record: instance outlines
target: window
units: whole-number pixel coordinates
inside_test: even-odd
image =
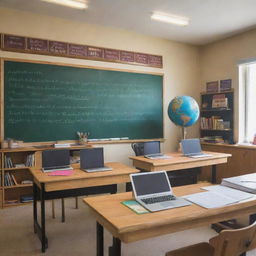
[[[256,63],[246,63],[248,64],[243,64],[239,66],[239,106],[240,104],[239,111],[239,141],[245,143],[252,143],[256,134]]]

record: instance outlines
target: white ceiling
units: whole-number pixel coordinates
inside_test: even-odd
[[[88,0],[89,8],[83,11],[47,3],[39,0],[0,0],[0,6],[33,12],[88,23],[120,28],[145,34],[197,45],[203,45],[256,27],[256,0]],[[190,25],[186,27],[181,27],[150,20],[151,12],[156,11],[178,15],[185,16],[190,19]]]

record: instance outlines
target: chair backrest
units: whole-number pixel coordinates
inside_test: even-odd
[[[256,246],[256,222],[253,223],[253,224],[247,227],[239,229],[229,230],[225,230],[221,231],[219,235],[211,239],[210,240],[210,244],[215,248],[213,256],[238,256],[245,252],[246,252],[255,248]]]
[[[131,146],[136,156],[144,155],[144,144],[143,142],[141,143],[132,143]]]

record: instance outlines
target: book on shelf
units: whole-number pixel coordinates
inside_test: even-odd
[[[25,195],[21,196],[20,200],[22,204],[23,203],[29,202],[33,201],[33,195]]]
[[[13,200],[9,199],[11,200],[5,200],[5,204],[16,204],[20,202],[16,199],[11,199]]]
[[[13,168],[14,166],[10,156],[5,155],[4,162],[5,169],[6,168]]]
[[[34,166],[34,160],[35,156],[34,158],[34,153],[30,154],[28,154],[26,159],[25,166],[30,167]]]
[[[16,180],[14,182],[13,175],[8,172],[5,172],[4,177],[4,186],[13,186],[17,184],[15,182]]]

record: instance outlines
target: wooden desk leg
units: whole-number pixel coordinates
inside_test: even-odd
[[[37,218],[37,187],[35,183],[33,183],[33,212],[34,228],[34,233],[37,233],[37,231],[36,227],[38,219]]]
[[[216,184],[216,171],[217,173],[216,169],[216,165],[212,165],[212,181],[210,181],[214,184]]]
[[[65,222],[65,202],[63,197],[61,200],[62,214],[62,222]]]
[[[41,183],[41,196],[40,194],[41,200],[41,240],[42,252],[46,252],[45,251],[48,246],[47,243],[45,227],[45,184],[43,183]]]
[[[110,248],[109,246],[109,256],[121,256],[121,243],[120,239],[113,237],[113,244]]]
[[[96,234],[97,250],[97,254],[95,255],[100,256],[104,256],[104,229],[102,225],[97,222],[96,225]]]

